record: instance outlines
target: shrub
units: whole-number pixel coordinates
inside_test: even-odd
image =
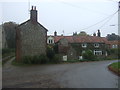
[[[49,62],[49,60],[46,55],[42,54],[39,56],[40,62],[38,63],[44,64]]]
[[[3,49],[2,50],[2,55],[7,54],[13,52],[15,52],[15,49],[5,48]]]
[[[42,54],[39,56],[24,56],[22,60],[23,63],[28,64],[44,64],[49,62],[49,61],[46,55]]]
[[[83,56],[82,54],[84,60],[86,61],[89,60],[95,60],[96,58],[92,51],[91,50],[87,50],[84,54],[83,52]]]
[[[26,64],[32,64],[33,57],[31,56],[25,56],[22,58],[22,62]]]
[[[61,62],[61,58],[59,54],[55,54],[54,58],[50,61],[52,62],[55,63],[60,63]]]
[[[54,50],[52,48],[48,47],[47,50],[47,57],[51,60],[54,58],[55,54]]]

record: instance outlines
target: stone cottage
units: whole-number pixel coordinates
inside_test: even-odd
[[[94,36],[65,36],[62,38],[57,42],[55,43],[58,45],[58,49],[59,53],[63,55],[67,55],[68,59],[79,59],[80,55],[81,57],[83,53],[87,50],[91,50],[95,56],[96,55],[102,57],[106,56],[108,46],[108,42],[106,38],[102,37]]]
[[[16,59],[17,61],[21,60],[24,56],[33,56],[37,55],[46,54],[47,36],[47,32],[48,30],[37,21],[37,11],[35,6],[32,6],[32,9],[30,11],[30,19],[25,22],[21,24],[17,27],[16,28]]]

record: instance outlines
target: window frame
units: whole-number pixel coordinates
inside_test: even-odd
[[[100,46],[99,43],[94,43],[94,47],[98,48]]]
[[[85,48],[87,47],[87,43],[82,43],[82,47]]]
[[[102,50],[94,50],[94,55],[101,56],[99,55],[103,55]]]

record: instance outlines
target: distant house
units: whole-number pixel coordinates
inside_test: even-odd
[[[58,46],[58,53],[64,56],[67,56],[68,59],[79,59],[80,55],[81,57],[83,53],[85,53],[86,50],[90,50],[94,53],[93,54],[98,56],[103,57],[107,56],[107,49],[109,49],[109,41],[106,39],[108,38],[102,37],[101,38],[100,31],[99,29],[98,32],[97,37],[96,35],[90,36],[80,36],[76,35],[72,36],[58,36],[54,34],[54,36],[52,36],[52,39],[53,41],[51,42],[55,42],[53,44]],[[49,39],[51,36],[48,36],[48,39],[48,40],[51,40],[51,39]],[[50,44],[49,42],[48,44]]]
[[[92,36],[67,36],[65,37],[64,35],[64,37],[57,42],[56,42],[58,45],[58,49],[59,53],[64,54],[62,55],[67,55],[68,57],[68,59],[78,59],[80,55],[81,57],[82,55],[86,50],[90,50],[95,54],[93,55],[102,56],[106,56],[108,46],[108,42],[106,38],[102,37]]]
[[[50,36],[52,35],[48,36],[47,37],[47,44],[52,45],[50,44],[54,44],[54,36]]]
[[[109,48],[116,48],[116,49],[120,47],[120,40],[115,40],[113,41],[109,41]]]
[[[37,12],[36,7],[31,6],[33,7],[32,8],[30,12],[30,19],[23,23],[19,25],[16,29],[16,60],[20,60],[21,59],[25,56],[33,56],[37,55],[46,54],[47,36],[47,29],[43,26],[37,21]]]

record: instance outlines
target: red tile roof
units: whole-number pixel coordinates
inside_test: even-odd
[[[96,43],[94,42],[99,43],[104,43],[109,44],[108,40],[104,37],[90,36],[56,36],[54,37],[55,43],[59,41],[60,39],[65,38],[67,39],[69,43]]]
[[[109,44],[112,45],[118,44],[118,40],[113,40],[115,41],[109,41]]]

